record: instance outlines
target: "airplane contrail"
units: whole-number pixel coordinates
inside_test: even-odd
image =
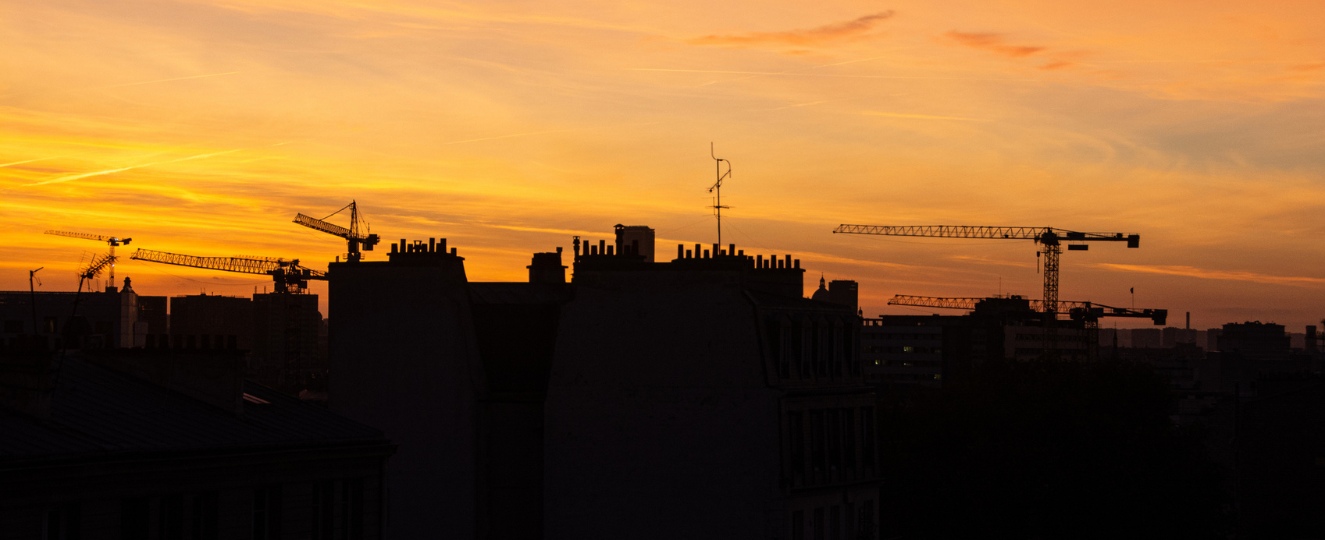
[[[195,159],[199,159],[237,152],[244,149],[235,149],[224,151],[197,155],[171,160],[155,162],[114,169],[64,176],[39,182],[24,184],[18,187],[39,186],[44,185],[67,182],[89,177],[109,174],[146,167],[164,164],[176,163]]]
[[[56,156],[41,158],[32,159],[21,161],[14,162],[10,163],[0,164],[0,168],[40,161],[60,158],[63,157],[68,157],[68,155],[64,155],[60,156]]]
[[[168,82],[182,80],[202,78],[222,76],[241,73],[238,71],[233,72],[217,73],[183,77],[128,83],[101,87],[99,88],[105,89],[141,85],[164,82]]]

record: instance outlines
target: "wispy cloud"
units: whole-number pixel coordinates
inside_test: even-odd
[[[982,122],[990,120],[976,118],[949,116],[930,115],[918,114],[900,113],[873,111],[863,111],[859,114],[870,116],[877,116],[897,118],[912,119],[944,120],[963,121],[972,121]]]
[[[171,160],[148,163],[113,169],[62,176],[56,178],[28,184],[23,184],[18,187],[26,187],[46,185],[72,181],[90,177],[111,174],[141,168],[159,165],[175,163],[197,159],[202,159],[237,152],[242,149],[236,149],[197,155]]]
[[[126,83],[102,87],[104,89],[117,88],[167,82],[194,79],[214,77],[237,74],[241,72],[236,71],[230,72],[199,75],[182,77],[163,79]]]
[[[1006,42],[1002,34],[994,33],[971,33],[955,31],[948,31],[945,36],[965,46],[990,51],[1005,56],[1015,58],[1033,55],[1045,51],[1047,47],[1024,45],[1013,45]]]
[[[1268,284],[1298,286],[1325,285],[1325,278],[1321,278],[1294,276],[1279,276],[1250,272],[1213,270],[1187,266],[1170,266],[1162,265],[1152,266],[1103,263],[1099,267],[1117,271],[1171,275],[1204,279],[1241,281]]]
[[[774,32],[755,32],[732,35],[708,35],[687,40],[688,44],[703,46],[744,47],[767,45],[784,45],[807,46],[819,45],[828,42],[863,37],[878,25],[894,16],[894,12],[890,10],[865,16],[848,21],[825,25],[813,28]]]

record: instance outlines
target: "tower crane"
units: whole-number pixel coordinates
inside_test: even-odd
[[[201,257],[169,253],[143,249],[137,249],[130,259],[190,267],[250,274],[264,274],[273,277],[276,293],[301,293],[305,291],[309,280],[327,280],[325,273],[299,265],[299,261],[274,258],[222,257]]]
[[[109,245],[109,253],[110,259],[109,276],[112,286],[115,282],[114,275],[115,248],[122,244],[127,245],[131,242],[132,238],[122,238],[84,233],[47,230],[44,234],[98,241]]]
[[[1055,351],[1055,337],[1054,322],[1058,313],[1059,271],[1059,258],[1062,252],[1062,245],[1066,242],[1069,251],[1088,250],[1090,246],[1084,242],[1100,241],[1111,242],[1126,242],[1128,248],[1139,248],[1139,234],[1083,232],[1071,231],[1049,227],[946,226],[891,226],[843,224],[833,230],[834,233],[922,237],[996,239],[1013,240],[1031,240],[1040,245],[1037,256],[1043,255],[1044,294],[1043,310],[1046,314],[1044,323],[1046,332],[1045,347],[1046,357]]]
[[[362,234],[360,224],[361,220],[357,211],[357,203],[353,201],[346,206],[326,217],[328,218],[348,208],[351,214],[350,227],[346,228],[325,221],[326,218],[319,219],[299,213],[293,221],[298,224],[343,238],[347,241],[347,262],[357,262],[361,259],[360,246],[366,251],[371,251],[380,240],[379,234]]]

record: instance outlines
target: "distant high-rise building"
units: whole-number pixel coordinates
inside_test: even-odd
[[[177,296],[169,298],[171,347],[178,349],[218,349],[251,350],[253,346],[253,336],[252,301],[248,298],[201,294],[197,295]]]
[[[1206,330],[1206,350],[1212,352],[1219,351],[1219,339],[1223,331],[1221,328],[1213,328]]]
[[[162,296],[137,296],[137,324],[135,330],[135,346],[149,348],[165,347],[169,344],[168,315],[168,297]]]
[[[1218,350],[1225,353],[1236,353],[1247,360],[1266,361],[1286,360],[1291,351],[1290,340],[1283,325],[1268,323],[1262,323],[1258,322],[1233,323],[1225,324],[1219,340]]]
[[[1135,328],[1130,331],[1132,348],[1159,348],[1163,347],[1163,341],[1161,329],[1151,328]]]

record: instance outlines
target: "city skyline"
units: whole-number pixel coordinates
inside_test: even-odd
[[[1142,235],[1140,250],[1107,245],[1064,255],[1061,298],[1127,306],[1169,309],[1172,317],[1190,310],[1194,329],[1245,320],[1274,321],[1295,331],[1320,321],[1325,278],[1320,272],[1321,138],[1325,45],[1311,30],[1323,7],[1305,1],[1250,8],[1226,2],[1195,8],[1134,2],[1089,9],[1052,3],[862,2],[751,8],[582,2],[551,5],[234,1],[6,4],[2,37],[8,69],[0,77],[0,201],[11,235],[0,249],[0,290],[26,290],[28,271],[41,266],[42,290],[73,290],[79,255],[100,250],[95,243],[41,235],[48,228],[134,238],[116,270],[146,294],[247,294],[268,280],[128,261],[134,247],[203,256],[260,255],[293,258],[320,269],[344,249],[339,240],[289,222],[299,211],[320,218],[355,199],[385,244],[400,238],[447,237],[476,281],[521,281],[532,253],[570,246],[571,236],[610,240],[614,223],[656,228],[659,254],[678,243],[714,243],[709,142],[735,167],[724,189],[724,240],[751,254],[793,254],[807,270],[807,296],[817,277],[858,280],[865,314],[916,312],[884,305],[893,294],[945,296],[1041,295],[1034,244],[1003,242],[854,237],[829,233],[838,223],[1042,226]]]

